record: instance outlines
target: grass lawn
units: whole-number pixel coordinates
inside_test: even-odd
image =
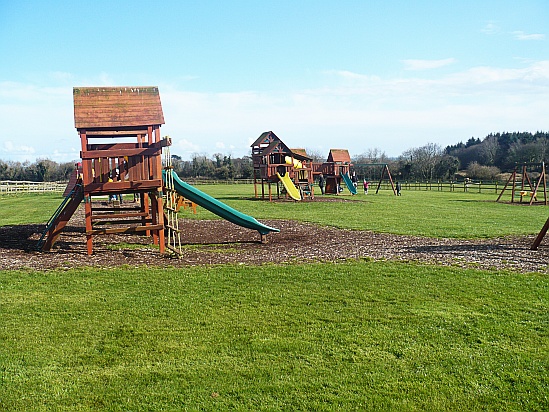
[[[0,410],[16,411],[179,410],[382,410],[453,411],[458,410],[549,411],[549,279],[544,275],[430,266],[381,261],[351,261],[337,264],[192,267],[181,269],[133,268],[38,271],[0,271]],[[400,198],[387,193],[343,197],[348,202],[273,202],[252,200],[252,185],[205,185],[198,188],[258,219],[294,219],[337,227],[414,235],[468,238],[537,233],[547,218],[547,207],[495,204],[495,195],[455,192],[404,191]],[[46,222],[62,200],[59,194],[0,196],[0,226]],[[205,219],[217,218],[200,207],[197,215],[181,213],[182,217]]]
[[[537,234],[545,222],[549,214],[549,208],[542,206],[530,206],[495,202],[498,195],[472,192],[404,191],[402,196],[396,197],[389,191],[381,191],[377,194],[351,196],[347,195],[338,197],[349,201],[343,202],[271,202],[258,200],[250,201],[254,194],[252,185],[198,185],[199,189],[225,202],[236,209],[260,219],[292,219],[340,228],[362,230],[372,230],[378,232],[431,237],[470,238],[482,238],[515,235]],[[197,218],[215,218],[212,214],[200,208]],[[328,198],[336,198],[329,194]]]
[[[6,226],[26,224],[45,224],[60,205],[63,199],[62,194],[50,193],[43,194],[27,194],[5,195],[0,195],[0,226]]]
[[[260,219],[290,219],[347,229],[370,230],[378,232],[432,237],[467,238],[482,238],[512,235],[528,235],[537,234],[547,219],[548,209],[543,206],[514,205],[495,202],[496,194],[426,191],[404,191],[402,197],[397,197],[388,191],[381,191],[377,194],[350,196],[339,196],[346,202],[271,202],[253,199],[253,185],[237,185],[200,185],[196,187],[242,212]],[[0,226],[30,223],[46,223],[61,202],[62,196],[53,194],[23,194],[14,196],[0,196]],[[181,212],[179,216],[194,219],[217,219],[215,215],[199,207],[196,215]]]
[[[543,276],[366,261],[329,264],[250,267],[230,266],[162,270],[153,268],[104,270],[92,269],[44,272],[0,271],[0,410],[42,410],[347,410],[522,410],[540,411],[549,409],[549,325],[548,316],[549,280]]]

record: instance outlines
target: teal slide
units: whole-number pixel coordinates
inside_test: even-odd
[[[250,216],[240,212],[181,180],[177,174],[172,171],[174,188],[179,194],[202,207],[219,216],[231,222],[240,226],[258,231],[261,235],[265,235],[271,232],[279,232],[279,229],[273,228],[265,225],[259,222],[254,218]],[[166,179],[166,172],[164,169],[163,174],[164,182]]]
[[[351,193],[351,194],[356,195],[357,193],[357,188],[355,188],[350,178],[348,173],[346,173],[342,175],[343,178],[347,187]]]

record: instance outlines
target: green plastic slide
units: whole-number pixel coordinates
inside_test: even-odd
[[[271,232],[279,232],[279,229],[273,228],[265,225],[259,222],[254,218],[250,216],[240,212],[183,181],[179,177],[176,173],[172,171],[174,188],[180,195],[228,221],[243,227],[256,230],[263,236]],[[164,169],[163,174],[164,182],[166,179],[166,172]]]
[[[348,173],[346,173],[342,175],[342,176],[347,187],[351,193],[351,194],[356,195],[357,193],[357,188],[355,188],[350,178]]]

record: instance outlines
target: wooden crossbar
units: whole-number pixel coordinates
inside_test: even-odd
[[[149,215],[149,213],[145,212],[140,212],[136,213],[121,213],[103,214],[93,215],[91,218],[92,221],[108,220],[115,219],[119,219],[133,217],[145,217]]]
[[[131,233],[148,231],[159,230],[164,229],[164,225],[151,225],[149,226],[143,226],[120,228],[108,228],[95,229],[86,231],[86,235],[102,235],[106,234],[127,233]]]
[[[147,223],[152,223],[152,219],[150,218],[146,218],[148,219],[136,219],[116,220],[103,220],[95,222],[95,225],[117,224],[126,224]]]

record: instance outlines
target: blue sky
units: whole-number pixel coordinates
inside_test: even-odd
[[[289,147],[301,147],[327,156],[330,148],[348,148],[353,157],[375,148],[395,157],[410,148],[436,142],[443,147],[496,131],[549,131],[549,1],[487,0],[465,1],[321,1],[115,1],[92,2],[0,0],[0,159],[21,161],[48,158],[59,162],[79,159],[80,143],[74,127],[72,89],[76,86],[159,86],[166,124],[160,130],[174,140],[171,152],[189,160],[194,154],[224,153],[237,157],[249,154],[249,145],[264,131],[273,130]]]

